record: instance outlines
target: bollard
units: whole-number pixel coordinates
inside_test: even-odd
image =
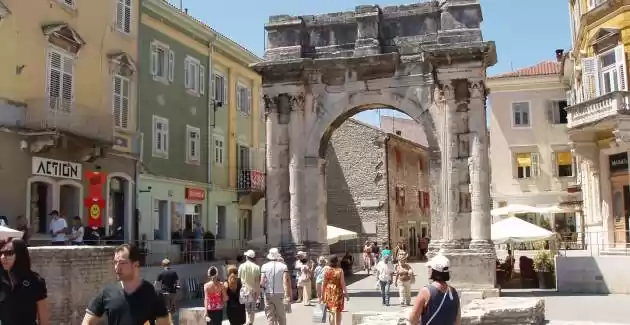
[[[205,316],[206,318],[206,310],[202,307],[194,307],[192,308],[183,308],[179,309],[179,325],[206,325]]]

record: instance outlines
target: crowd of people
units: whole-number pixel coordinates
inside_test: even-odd
[[[291,310],[293,291],[290,270],[277,248],[271,248],[266,256],[267,262],[260,266],[256,263],[256,253],[251,250],[244,252],[245,260],[237,266],[228,266],[225,280],[221,279],[219,270],[213,266],[207,270],[207,281],[203,286],[203,300],[207,324],[212,325],[222,324],[225,317],[231,325],[253,325],[258,308],[263,306],[265,317],[269,325],[287,325],[287,315]],[[153,284],[140,277],[141,252],[137,246],[125,244],[115,248],[113,260],[114,271],[119,281],[105,285],[88,304],[82,325],[100,325],[105,318],[107,325],[172,325],[171,315],[177,310],[174,298],[179,286],[179,278],[167,258],[162,262],[163,270]],[[32,270],[27,246],[22,238],[0,240],[0,325],[51,325],[45,280]],[[298,298],[296,302],[311,305],[315,296],[315,304],[325,310],[330,325],[341,325],[342,313],[349,298],[345,277],[340,258],[335,255],[318,257],[316,262],[311,260],[306,252],[299,251],[296,255],[297,289]],[[459,324],[460,312],[459,299],[456,290],[447,284],[450,279],[450,260],[439,254],[427,262],[431,283],[421,288],[408,319],[409,324]],[[385,244],[380,251],[375,264],[370,270],[376,277],[383,305],[389,306],[389,291],[392,284],[399,289],[400,305],[412,305],[411,293],[416,275],[407,261],[407,254],[402,246],[398,245],[393,251]]]

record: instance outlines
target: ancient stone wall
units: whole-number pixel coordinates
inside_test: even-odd
[[[326,155],[327,169],[326,181],[327,187],[327,220],[329,225],[335,226],[365,235],[365,239],[376,240],[380,243],[388,240],[387,189],[383,142],[385,134],[377,129],[350,118],[334,132],[329,143]]]
[[[46,281],[51,312],[50,324],[59,325],[79,325],[85,314],[86,307],[92,297],[102,288],[103,284],[115,281],[112,262],[113,254],[113,247],[79,247],[73,246],[55,247],[48,246],[44,247],[29,247],[33,269],[41,275]]]

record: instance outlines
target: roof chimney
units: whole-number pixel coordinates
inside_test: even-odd
[[[563,56],[564,52],[564,50],[562,49],[556,49],[555,52],[557,61],[559,62],[562,61]]]

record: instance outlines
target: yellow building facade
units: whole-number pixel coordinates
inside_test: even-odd
[[[568,132],[573,150],[579,161],[578,180],[582,195],[582,208],[584,217],[585,243],[590,249],[607,250],[624,247],[629,243],[630,185],[628,154],[630,150],[630,121],[627,59],[630,48],[630,1],[596,0],[569,0],[571,23],[572,50],[564,55],[560,50],[557,55],[563,62],[562,79],[569,88],[567,94]]]
[[[75,216],[87,223],[87,211],[83,202],[94,193],[88,193],[89,182],[83,175],[88,171],[99,171],[107,174],[102,187],[102,209],[99,220],[109,228],[123,227],[129,236],[133,230],[132,224],[134,193],[136,118],[136,70],[139,0],[117,0],[95,1],[62,0],[40,1],[1,0],[0,11],[0,38],[4,43],[0,56],[0,105],[1,109],[0,122],[4,131],[0,136],[0,146],[3,150],[1,179],[17,186],[8,193],[0,195],[1,214],[9,216],[9,220],[20,215],[24,216],[35,232],[45,234],[50,218],[48,212],[57,209],[68,221]]]

